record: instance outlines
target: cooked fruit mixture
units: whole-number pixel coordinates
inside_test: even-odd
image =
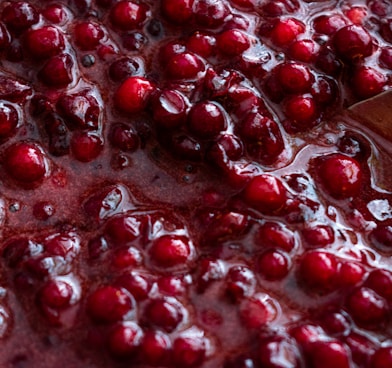
[[[189,367],[220,368],[392,368],[392,145],[343,113],[348,106],[392,88],[392,3],[388,0],[109,0],[5,1],[0,2],[0,220],[1,224],[0,267],[0,367],[22,368]]]

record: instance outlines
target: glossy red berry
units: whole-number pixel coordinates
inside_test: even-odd
[[[254,177],[246,186],[242,194],[243,198],[250,206],[263,212],[267,212],[268,213],[276,211],[280,209],[285,205],[287,198],[287,191],[280,179],[269,174],[263,174]]]
[[[110,19],[114,26],[122,30],[131,30],[136,29],[141,27],[147,19],[148,15],[148,7],[143,3],[138,3],[133,1],[123,0],[116,3],[112,8],[110,14]]]
[[[12,178],[21,183],[27,184],[36,182],[41,180],[48,174],[49,170],[47,159],[45,154],[41,147],[32,142],[20,142],[12,145],[7,148],[4,154],[3,163],[7,172]]]
[[[197,367],[201,365],[204,361],[206,357],[207,349],[207,343],[205,337],[196,335],[191,335],[189,336],[179,337],[174,340],[173,347],[173,359],[176,365],[185,367]]]
[[[362,58],[366,57],[372,54],[373,50],[373,42],[372,37],[362,26],[354,25],[349,25],[342,28],[334,34],[333,40],[336,51],[338,55],[347,60],[351,61],[355,59]]]
[[[155,88],[154,84],[146,78],[134,76],[131,76],[124,81],[117,90],[114,97],[114,102],[116,106],[121,112],[128,113],[137,113],[142,111],[147,105],[150,97]]]
[[[139,347],[143,337],[143,331],[136,323],[132,322],[125,322],[115,326],[110,333],[108,339],[109,350],[112,355],[119,357],[129,357],[135,355]]]
[[[75,39],[76,44],[83,50],[94,50],[97,46],[102,38],[104,37],[104,33],[100,25],[96,23],[90,22],[83,22],[77,24],[74,29]]]
[[[43,26],[43,27],[32,30],[27,33],[25,43],[27,49],[32,56],[38,59],[42,59],[57,55],[65,48],[65,44],[64,37],[62,33],[58,28],[51,26]]]
[[[318,167],[318,172],[323,186],[332,197],[339,199],[344,199],[357,196],[360,191],[362,183],[362,170],[357,160],[348,156],[340,154],[333,154],[327,156],[322,159]]]
[[[127,292],[122,289],[111,286],[102,286],[94,291],[87,299],[87,312],[91,318],[98,322],[114,322],[122,320],[127,314],[134,310],[135,303],[133,297]]]

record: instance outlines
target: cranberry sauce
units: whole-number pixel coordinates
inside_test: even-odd
[[[346,107],[392,88],[392,3],[386,0],[71,0],[41,1],[0,1],[0,224],[0,367],[89,367],[316,368],[392,368],[392,175],[389,142],[343,114]]]

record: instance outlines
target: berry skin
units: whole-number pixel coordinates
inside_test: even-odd
[[[127,113],[137,113],[142,111],[147,106],[149,99],[155,88],[154,84],[146,78],[141,77],[131,76],[123,82],[116,92],[114,98],[115,104],[118,109],[122,112]]]
[[[136,353],[140,345],[141,341],[143,337],[143,331],[136,323],[132,322],[126,322],[119,325],[115,326],[109,335],[109,350],[111,354],[117,357],[130,357]]]
[[[297,36],[303,33],[305,29],[305,25],[301,22],[296,19],[292,18],[288,18],[277,21],[272,30],[270,36],[271,40],[274,45],[281,47],[287,46],[297,38]]]

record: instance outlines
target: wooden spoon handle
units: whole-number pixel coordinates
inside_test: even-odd
[[[350,117],[354,120],[356,120],[372,131],[378,134],[392,143],[392,90],[388,90],[371,98],[352,105],[347,111]]]

